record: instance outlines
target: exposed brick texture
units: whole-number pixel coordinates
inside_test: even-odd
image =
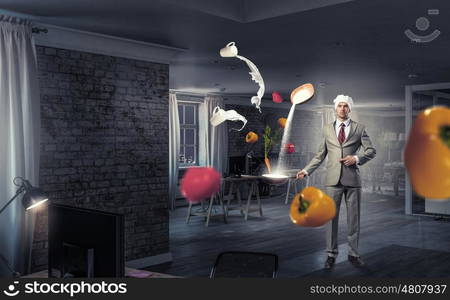
[[[49,196],[52,202],[121,213],[125,214],[126,261],[169,252],[168,193],[168,113],[169,65],[95,54],[37,46],[39,76],[41,96],[41,127],[40,186]],[[32,264],[33,270],[44,269],[47,263],[47,214],[42,210],[37,219]]]

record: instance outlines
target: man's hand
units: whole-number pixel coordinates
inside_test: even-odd
[[[297,179],[304,179],[307,175],[306,171],[302,170],[303,171],[299,171],[296,176]]]
[[[347,156],[339,160],[342,164],[343,162],[345,166],[350,166],[356,164],[357,161],[356,160],[355,156],[349,155],[347,155]]]

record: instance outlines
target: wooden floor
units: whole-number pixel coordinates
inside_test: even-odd
[[[377,250],[366,255],[365,260],[366,266],[359,268],[355,268],[351,263],[347,261],[336,264],[332,269],[328,270],[322,269],[305,275],[305,277],[337,278],[356,277],[399,278],[448,278],[450,273],[450,252],[445,252],[441,251],[394,245],[391,245]]]
[[[279,278],[312,276],[317,277],[338,277],[337,272],[323,273],[322,269],[325,258],[325,228],[305,228],[296,226],[289,220],[288,213],[289,205],[284,205],[284,196],[262,199],[264,217],[260,217],[254,212],[246,222],[237,210],[231,212],[226,225],[221,218],[212,218],[208,227],[204,227],[204,217],[192,217],[189,224],[185,223],[187,207],[181,207],[170,213],[170,250],[173,256],[173,263],[149,267],[150,270],[188,277],[207,277],[219,252],[230,250],[269,252],[279,255]],[[450,219],[435,219],[431,217],[408,216],[404,215],[404,199],[403,195],[363,193],[360,242],[360,254],[367,262],[369,267],[362,271],[348,264],[347,260],[346,229],[346,210],[344,202],[341,208],[339,235],[339,255],[336,262],[336,269],[345,268],[345,276],[375,277],[379,276],[396,277],[404,277],[408,270],[414,267],[414,276],[426,278],[431,266],[441,266],[435,277],[450,277]],[[434,258],[431,264],[424,263]]]

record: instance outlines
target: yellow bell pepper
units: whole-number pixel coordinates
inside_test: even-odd
[[[450,108],[436,106],[425,110],[418,115],[411,130],[404,152],[405,165],[411,180],[414,189],[417,194],[426,198],[442,199],[450,197]]]
[[[323,225],[336,216],[336,208],[335,201],[319,189],[314,187],[306,187],[299,193],[294,196],[290,209],[290,217],[292,222],[300,226],[311,227],[317,227]]]

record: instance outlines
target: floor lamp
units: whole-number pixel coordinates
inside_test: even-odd
[[[0,210],[0,215],[21,193],[25,192],[22,199],[22,203],[25,210],[29,210],[35,208],[48,200],[48,198],[39,188],[33,187],[29,181],[21,177],[15,177],[13,182],[18,188],[15,194]],[[4,256],[0,254],[0,260],[6,265],[8,269],[14,277],[18,277],[21,275],[13,269],[8,262],[8,261]]]

